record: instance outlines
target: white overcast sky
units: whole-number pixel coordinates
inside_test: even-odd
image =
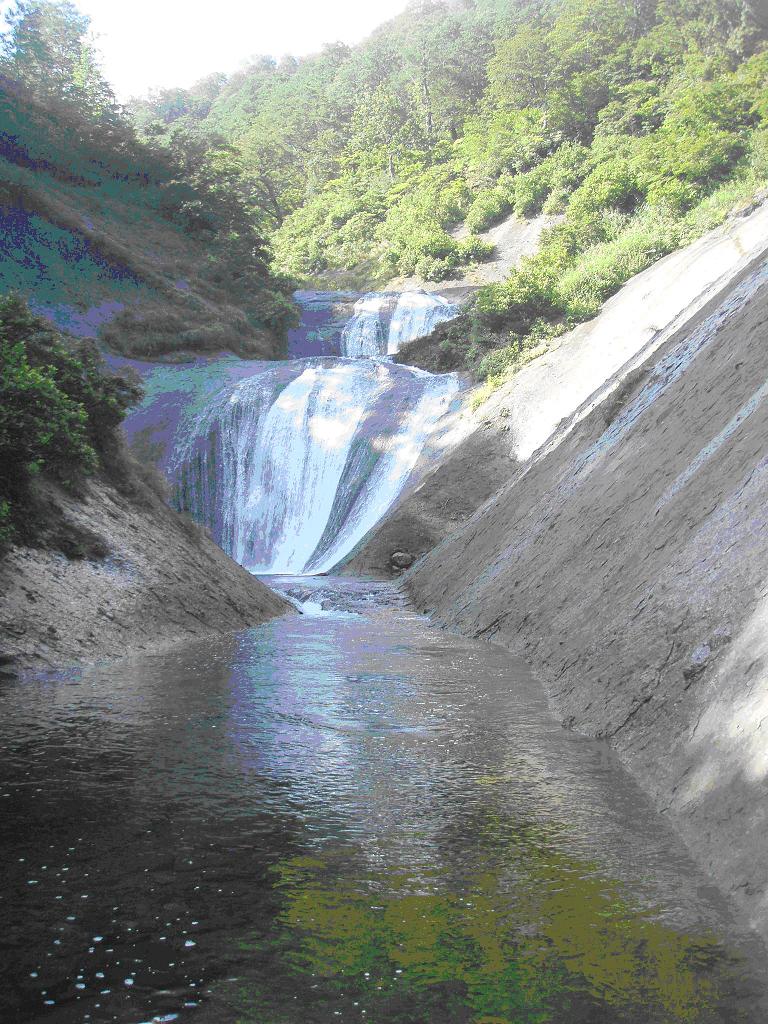
[[[278,57],[288,53],[299,56],[318,51],[324,44],[336,41],[356,43],[380,24],[405,9],[406,0],[250,0],[94,0],[75,0],[77,8],[89,15],[103,58],[103,70],[121,100],[157,87],[189,86],[196,80],[214,71],[234,72],[249,56],[266,53]],[[0,0],[0,15],[11,7],[10,0]]]

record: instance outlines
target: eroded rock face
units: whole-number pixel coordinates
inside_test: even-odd
[[[246,628],[294,609],[229,558],[197,526],[183,520],[151,492],[142,493],[140,501],[126,497],[103,480],[92,480],[81,502],[51,487],[48,500],[57,506],[59,514],[79,531],[99,536],[106,552],[85,551],[85,556],[70,560],[56,550],[17,548],[0,561],[0,676],[32,669],[54,668],[79,662],[113,659],[135,652],[158,649],[182,640]]]
[[[524,463],[486,505],[417,564],[403,579],[418,606],[455,630],[505,643],[526,655],[542,676],[566,724],[587,734],[607,737],[687,840],[694,855],[736,899],[755,927],[768,937],[768,734],[764,728],[768,707],[768,269],[768,262],[748,273],[701,319],[670,337],[622,387],[589,405]]]
[[[768,202],[757,203],[713,232],[664,259],[630,281],[605,307],[599,317],[562,337],[551,350],[525,367],[475,412],[466,412],[451,437],[444,440],[437,468],[432,468],[371,533],[344,570],[387,575],[389,553],[403,547],[420,555],[435,546],[475,513],[501,486],[515,476],[539,447],[556,444],[598,405],[609,422],[644,364],[673,338],[704,319],[730,289],[768,249]]]

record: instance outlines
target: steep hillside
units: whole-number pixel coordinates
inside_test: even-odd
[[[30,301],[35,309],[75,335],[99,338],[121,353],[146,355],[227,349],[269,359],[284,354],[286,329],[295,321],[289,282],[270,273],[266,244],[249,209],[247,190],[227,155],[182,142],[162,149],[138,138],[99,69],[88,31],[88,19],[60,0],[15,4],[7,14],[8,26],[0,41],[0,294],[14,290]]]
[[[211,76],[188,90],[167,90],[131,105],[141,130],[169,144],[186,135],[215,147],[222,137],[232,144],[281,269],[323,287],[363,289],[449,282],[483,284],[469,317],[438,333],[426,360],[419,349],[404,355],[423,365],[462,369],[497,382],[525,361],[526,353],[591,317],[631,276],[722,222],[734,205],[748,201],[768,179],[767,30],[763,4],[752,0],[645,0],[629,4],[623,0],[418,0],[356,48],[334,45],[304,60],[259,58],[234,76]],[[501,225],[524,239],[548,223],[540,240],[519,246]],[[507,258],[510,244],[524,260]]]
[[[185,205],[195,201],[190,187],[168,167],[153,161],[150,153],[123,139],[120,148],[83,136],[91,130],[68,110],[38,103],[18,84],[6,79],[0,94],[0,214],[4,228],[1,240],[0,290],[12,289],[29,298],[35,309],[75,335],[96,337],[122,353],[151,355],[181,351],[232,351],[271,359],[285,353],[285,330],[294,321],[288,286],[271,280],[265,266],[249,268],[245,262],[238,266],[238,246],[225,253],[215,223],[185,224]]]
[[[739,903],[763,935],[768,935],[768,860],[765,849],[767,749],[763,726],[768,697],[765,630],[766,533],[768,416],[768,264],[759,262],[687,327],[674,333],[618,387],[619,377],[514,473],[493,498],[408,573],[405,584],[419,606],[453,629],[510,645],[534,663],[568,726],[609,740],[685,836],[695,856]]]
[[[68,557],[54,546],[14,546],[0,561],[0,671],[54,668],[85,661],[102,661],[167,646],[179,641],[240,630],[294,609],[224,554],[204,532],[172,511],[146,480],[143,470],[128,468],[118,487],[109,477],[97,476],[76,497],[49,483],[40,490],[51,519],[66,536]]]
[[[15,296],[0,298],[0,672],[118,656],[194,636],[243,628],[286,610],[286,604],[223,554],[205,533],[168,508],[162,478],[138,465],[127,453],[120,426],[125,412],[142,394],[133,380],[108,374],[95,345],[60,334]]]
[[[367,539],[347,565],[345,570],[387,575],[393,572],[392,556],[399,551],[417,557],[432,549],[508,481],[548,438],[583,418],[596,403],[615,393],[659,346],[697,322],[713,302],[717,302],[755,261],[768,256],[768,202],[764,201],[751,210],[732,216],[727,223],[633,278],[618,294],[608,301],[598,317],[555,340],[475,408],[467,408],[440,442],[439,463]],[[432,339],[406,346],[429,358]]]

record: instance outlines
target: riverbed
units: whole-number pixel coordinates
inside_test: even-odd
[[[563,731],[527,666],[502,648],[441,633],[409,609],[389,585],[322,579],[277,581],[306,611],[232,636],[192,644],[167,652],[2,684],[3,751],[0,772],[4,882],[0,907],[0,1019],[9,1024],[172,1021],[293,1024],[345,1021],[385,1024],[694,1024],[764,1020],[760,948],[750,939],[605,744]]]

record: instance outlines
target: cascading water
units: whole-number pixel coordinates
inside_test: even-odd
[[[238,562],[255,573],[291,575],[325,573],[341,562],[392,507],[404,488],[414,481],[414,469],[460,388],[455,375],[433,375],[386,359],[402,342],[429,332],[436,324],[457,315],[459,309],[440,296],[412,293],[372,293],[357,300],[354,314],[343,328],[342,348],[347,357],[320,355],[277,362],[251,362],[229,357],[171,366],[127,361],[144,377],[145,399],[125,422],[129,439],[155,458],[172,481],[176,505],[208,528],[217,542]],[[337,349],[345,312],[348,318],[355,297],[346,293],[302,293],[303,322],[296,332],[296,351]]]
[[[368,293],[356,302],[354,315],[344,329],[341,344],[342,355],[349,358],[373,358],[387,354],[388,349],[387,337],[389,314],[393,305],[392,296],[386,293]]]
[[[436,376],[406,367],[369,360],[309,359],[269,366],[250,377],[223,388],[195,419],[186,438],[174,451],[169,468],[177,483],[177,503],[212,530],[214,538],[241,564],[255,573],[289,574],[318,573],[330,570],[370,531],[397,499],[437,422],[446,413],[459,385],[453,375]]]
[[[391,319],[388,333],[387,354],[396,354],[403,343],[428,335],[441,323],[448,321],[457,317],[460,311],[459,307],[449,302],[441,296],[422,292],[405,292],[399,299]]]
[[[373,358],[396,354],[403,343],[430,334],[438,324],[453,319],[459,315],[460,308],[441,296],[419,291],[400,293],[368,293],[356,302],[354,315],[343,331],[341,345],[342,355],[352,358]]]

